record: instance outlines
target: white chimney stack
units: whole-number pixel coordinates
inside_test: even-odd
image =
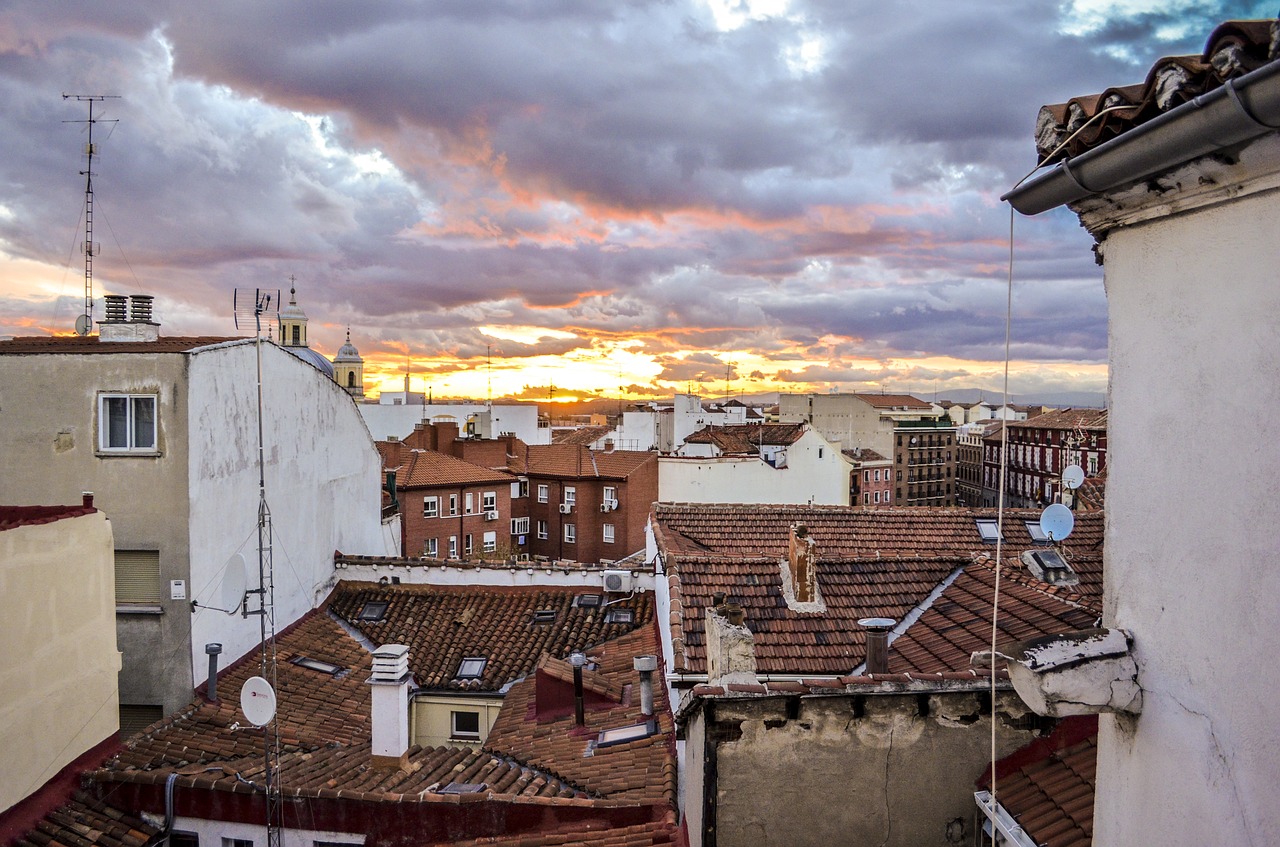
[[[406,768],[409,743],[409,691],[411,679],[408,664],[409,649],[406,645],[390,644],[376,649],[373,654],[372,674],[368,681],[371,686],[371,753],[374,766]]]

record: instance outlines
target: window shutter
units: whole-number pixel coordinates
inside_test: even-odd
[[[158,705],[132,705],[120,704],[119,709],[120,739],[125,740],[140,732],[163,717],[163,707]]]
[[[158,551],[132,550],[116,550],[115,555],[115,594],[117,603],[136,604],[159,604],[162,598]]]

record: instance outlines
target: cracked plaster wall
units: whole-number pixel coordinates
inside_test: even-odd
[[[1244,198],[1112,231],[1103,243],[1110,314],[1111,349],[1105,625],[1133,632],[1144,709],[1137,719],[1102,716],[1100,734],[1095,842],[1101,844],[1176,843],[1264,844],[1280,834],[1280,747],[1274,743],[1280,708],[1272,665],[1280,649],[1280,569],[1278,562],[1280,443],[1280,288],[1275,279],[1280,260],[1280,193],[1242,181],[1229,192]],[[1280,143],[1265,138],[1272,176],[1280,166]],[[1195,166],[1180,172],[1186,187],[1202,183]],[[1149,203],[1168,203],[1178,190]]]

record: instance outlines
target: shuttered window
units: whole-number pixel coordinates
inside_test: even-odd
[[[159,605],[162,599],[158,550],[116,550],[115,555],[115,592],[117,604],[132,604]]]

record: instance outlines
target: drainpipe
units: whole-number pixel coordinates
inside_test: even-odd
[[[222,651],[222,643],[212,642],[206,644],[204,649],[208,657],[207,698],[210,702],[218,702],[217,690],[218,656]]]
[[[585,723],[584,708],[583,667],[586,663],[586,655],[580,652],[575,652],[570,655],[569,660],[573,670],[575,706],[575,724],[582,727]]]
[[[1126,185],[1221,149],[1249,141],[1280,129],[1280,61],[1274,61],[1162,114],[1077,157],[1060,162],[1050,170],[1001,196],[1023,215],[1036,214]]]

